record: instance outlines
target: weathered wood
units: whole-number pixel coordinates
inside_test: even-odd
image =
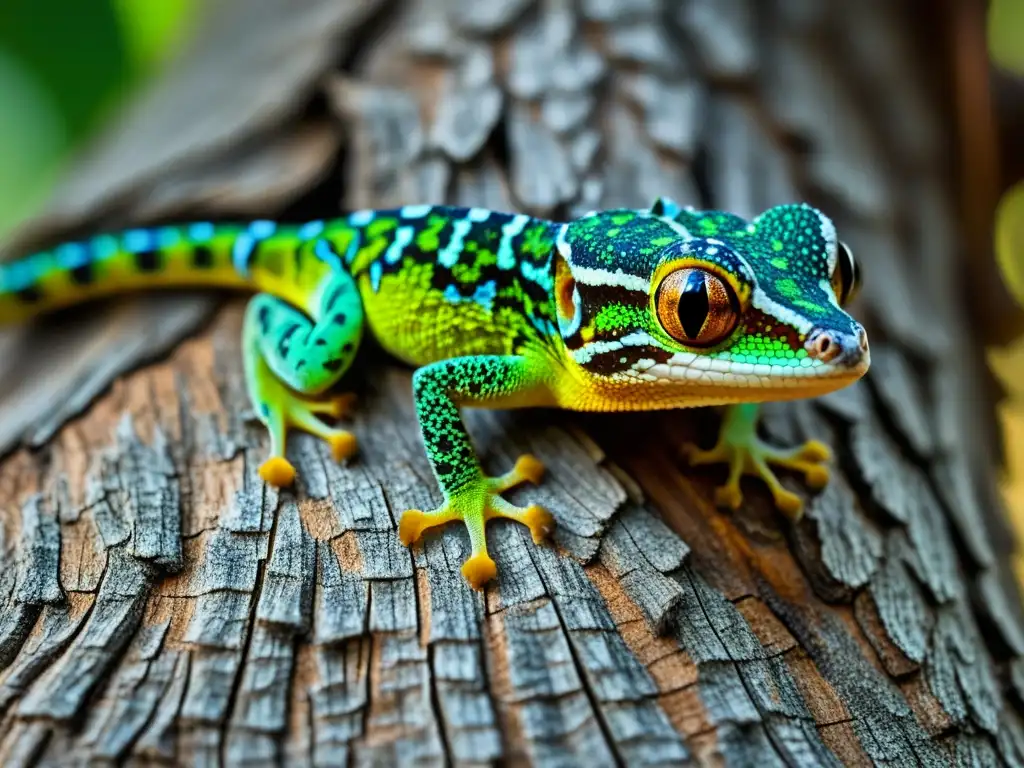
[[[546,483],[511,495],[547,505],[559,522],[554,543],[536,549],[522,527],[496,520],[491,539],[501,578],[480,595],[459,576],[469,541],[454,525],[409,551],[396,541],[396,515],[440,500],[419,440],[407,371],[365,352],[366,367],[346,383],[359,397],[350,425],[361,441],[360,457],[340,467],[316,439],[296,435],[289,450],[302,478],[294,492],[266,488],[255,473],[268,443],[249,415],[238,350],[241,302],[165,295],[99,306],[3,338],[0,381],[0,687],[0,760],[9,765],[79,762],[270,764],[807,765],[1024,763],[1024,619],[1008,560],[1016,549],[993,490],[995,455],[982,369],[958,286],[956,203],[944,149],[953,120],[929,98],[937,71],[919,63],[920,26],[893,3],[552,0],[230,1],[218,9],[192,51],[72,173],[47,211],[10,249],[21,250],[70,232],[183,216],[328,216],[342,208],[446,201],[562,216],[604,206],[647,206],[658,194],[747,214],[798,197],[825,204],[867,269],[859,312],[870,326],[875,364],[865,383],[814,402],[768,406],[764,430],[780,442],[818,436],[836,448],[835,480],[796,525],[784,522],[755,483],[739,513],[721,513],[710,501],[720,474],[682,468],[678,447],[709,434],[713,413],[606,415],[471,412],[466,418],[487,468],[498,472],[527,450],[550,466]]]

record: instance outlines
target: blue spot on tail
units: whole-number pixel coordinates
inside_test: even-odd
[[[277,226],[274,222],[266,220],[255,220],[249,224],[249,232],[255,239],[260,240],[270,237],[276,232]]]
[[[71,270],[82,266],[90,261],[90,252],[88,247],[84,243],[71,242],[57,246],[54,252],[58,266],[63,269]]]
[[[188,235],[194,242],[201,243],[208,241],[214,237],[216,232],[215,224],[208,222],[197,222],[190,225],[188,229]]]
[[[152,230],[144,229],[132,229],[124,232],[122,237],[125,249],[129,252],[136,253],[153,250],[155,246],[155,238]]]

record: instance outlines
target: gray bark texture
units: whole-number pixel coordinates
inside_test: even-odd
[[[339,467],[319,442],[296,435],[290,447],[302,479],[293,493],[265,488],[255,472],[267,449],[265,433],[248,418],[239,347],[242,298],[169,294],[112,301],[43,321],[0,338],[0,764],[7,766],[99,763],[201,765],[746,765],[1024,765],[1024,621],[1010,562],[1017,549],[994,484],[999,463],[991,394],[962,290],[969,259],[961,246],[949,108],[941,99],[945,63],[920,56],[940,46],[934,29],[890,0],[233,0],[214,5],[195,44],[80,161],[43,214],[9,247],[12,253],[107,228],[194,218],[315,218],[361,207],[448,202],[559,216],[610,206],[646,206],[658,195],[750,215],[772,204],[804,198],[827,208],[865,267],[866,285],[855,309],[871,332],[874,366],[864,382],[831,397],[767,408],[766,431],[780,442],[820,436],[836,449],[835,478],[798,525],[785,522],[755,482],[740,512],[719,512],[710,500],[723,472],[683,467],[678,446],[699,436],[706,446],[718,417],[704,411],[614,416],[471,412],[468,421],[487,468],[497,472],[527,449],[549,465],[547,482],[517,495],[547,505],[559,522],[554,544],[535,549],[523,528],[497,521],[490,532],[501,579],[479,595],[458,574],[469,547],[465,531],[453,525],[409,551],[396,540],[397,514],[439,502],[411,409],[410,372],[370,353],[354,381],[359,459]]]

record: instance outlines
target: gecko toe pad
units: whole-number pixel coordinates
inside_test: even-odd
[[[327,441],[331,449],[332,455],[335,461],[341,462],[350,458],[358,451],[358,442],[354,435],[346,431],[338,431],[328,436]]]
[[[480,552],[473,555],[463,564],[461,571],[464,577],[473,589],[480,590],[497,575],[497,567],[493,559],[485,552]]]
[[[292,485],[295,479],[296,471],[290,462],[285,458],[278,456],[274,456],[263,463],[259,469],[259,474],[262,479],[270,485],[277,487],[287,487]]]

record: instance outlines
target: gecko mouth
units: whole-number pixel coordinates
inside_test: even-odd
[[[866,352],[854,360],[845,360],[840,363],[831,363],[812,358],[788,359],[781,363],[750,363],[685,353],[678,353],[665,362],[642,361],[633,367],[632,375],[641,380],[669,385],[686,384],[699,387],[717,387],[743,389],[783,390],[792,389],[820,389],[824,392],[840,388],[861,378],[870,367],[870,354]]]

